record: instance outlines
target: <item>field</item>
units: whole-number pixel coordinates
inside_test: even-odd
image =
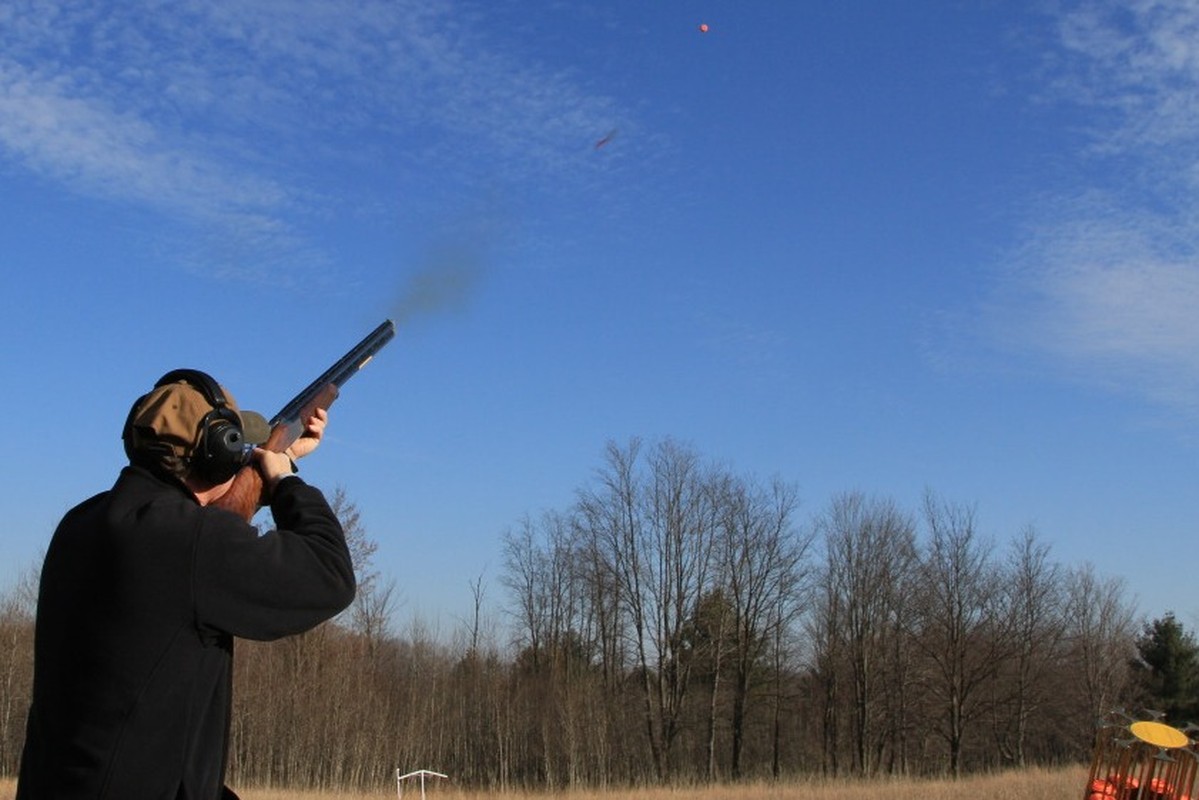
[[[1082,766],[1059,770],[1030,770],[967,778],[957,782],[945,780],[927,781],[908,780],[882,781],[820,781],[780,784],[766,783],[730,786],[608,791],[585,791],[551,794],[513,792],[503,795],[504,800],[616,800],[768,800],[1070,800],[1081,797],[1086,772]],[[389,800],[398,796],[393,784],[370,794],[312,793],[272,790],[238,789],[243,800]],[[480,800],[497,797],[497,793],[465,791],[441,784],[426,784],[426,795],[433,800]],[[0,780],[0,800],[14,800],[15,784],[12,780]],[[415,799],[421,796],[417,785],[405,788],[404,797]]]

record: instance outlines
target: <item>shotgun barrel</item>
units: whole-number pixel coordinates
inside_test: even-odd
[[[327,409],[338,396],[340,387],[369,361],[384,346],[395,336],[395,326],[393,320],[386,320],[288,403],[269,421],[271,432],[266,442],[261,445],[266,451],[283,452],[304,433],[304,421],[318,409]],[[213,505],[233,512],[249,522],[264,501],[262,476],[254,466],[248,464],[239,470],[225,494],[215,500]]]
[[[289,434],[284,441],[294,441],[302,431],[304,410],[319,396],[333,387],[329,401],[335,399],[342,385],[355,374],[394,337],[396,331],[394,322],[388,318],[284,406],[268,423],[273,430],[281,425],[289,429]]]

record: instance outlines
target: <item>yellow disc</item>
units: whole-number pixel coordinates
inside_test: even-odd
[[[1138,738],[1157,747],[1168,748],[1176,748],[1185,746],[1189,741],[1188,737],[1181,731],[1163,723],[1149,721],[1133,722],[1129,727],[1131,732]]]

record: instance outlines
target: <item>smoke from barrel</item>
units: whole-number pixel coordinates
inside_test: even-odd
[[[392,317],[399,326],[416,316],[433,313],[461,310],[467,304],[481,276],[481,260],[478,255],[461,250],[444,249],[431,258],[428,265],[414,273],[405,284]]]

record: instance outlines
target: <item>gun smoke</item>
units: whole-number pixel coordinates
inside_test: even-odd
[[[482,262],[478,254],[468,252],[464,249],[443,249],[432,257],[427,265],[411,276],[403,289],[392,316],[397,325],[409,322],[413,317],[440,312],[461,310],[466,306],[482,274]]]

